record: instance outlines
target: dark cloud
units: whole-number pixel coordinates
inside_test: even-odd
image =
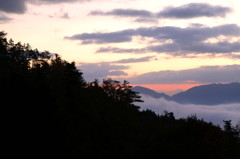
[[[192,53],[198,54],[207,53],[213,53],[211,54],[220,53],[225,53],[229,54],[230,57],[231,55],[231,53],[240,51],[240,42],[231,43],[229,42],[208,43],[207,43],[200,42],[198,43],[192,44],[190,45],[178,43],[164,44],[165,45],[152,46],[148,48],[151,51],[161,53],[166,53],[170,54],[174,56],[183,56]]]
[[[169,44],[165,44],[154,46],[152,46],[148,47],[148,50],[153,52],[162,53],[166,53],[170,54],[174,56],[181,56],[188,53],[185,48],[181,48],[183,47],[179,44],[175,43],[171,43]],[[183,49],[185,50],[183,53]]]
[[[129,79],[130,82],[137,84],[149,84],[170,83],[190,83],[188,82],[195,83],[203,83],[234,82],[239,82],[240,80],[240,65],[228,65],[224,66],[206,66],[198,68],[177,71],[173,71],[169,70],[156,72],[151,72],[136,76]]]
[[[193,43],[202,41],[222,35],[225,36],[236,36],[236,37],[240,35],[240,27],[234,24],[226,24],[228,25],[224,25],[213,27],[189,27],[185,28],[175,27],[164,27],[140,28],[136,30],[136,34],[137,34],[143,37],[151,37],[157,40],[169,40],[169,39],[173,40],[173,41],[181,44],[185,43],[189,45]]]
[[[191,53],[199,54],[202,53],[226,53],[230,54],[233,52],[240,52],[240,40],[233,43],[225,41],[221,41],[213,43],[205,41],[211,38],[215,38],[217,41],[219,36],[232,37],[240,37],[240,26],[233,24],[227,24],[229,25],[224,25],[212,27],[202,26],[182,28],[178,27],[155,27],[132,29],[106,33],[101,32],[97,33],[89,33],[77,34],[70,37],[66,37],[66,39],[75,40],[80,40],[84,44],[94,44],[131,42],[134,36],[137,36],[143,38],[150,38],[154,39],[154,43],[159,42],[159,44],[152,45],[150,41],[145,41],[148,45],[150,44],[147,48],[133,49],[130,48],[128,49],[112,47],[105,47],[101,48],[96,51],[98,53],[106,52],[119,53],[144,53],[150,52],[165,53],[173,55],[182,56]],[[171,40],[171,42],[168,41]]]
[[[25,12],[26,10],[26,4],[25,2],[27,1],[23,0],[0,0],[0,10],[4,12],[10,13],[14,13],[21,14]]]
[[[223,17],[232,10],[228,7],[219,6],[215,6],[205,3],[191,3],[177,7],[168,7],[165,9],[157,13],[151,12],[146,10],[126,9],[116,9],[109,11],[103,12],[105,11],[98,11],[100,10],[90,12],[89,15],[108,16],[130,17],[137,17],[139,18],[134,21],[137,22],[152,22],[156,23],[158,18],[170,18],[185,19],[201,17]]]
[[[188,18],[205,17],[223,17],[228,13],[232,10],[231,9],[227,7],[218,6],[214,6],[204,3],[191,3],[189,4],[184,5],[177,7],[169,7],[158,13],[158,17],[169,18],[175,18],[184,19]]]
[[[50,3],[55,3],[68,2],[79,1],[77,0],[36,0],[38,1]]]
[[[78,68],[80,70],[84,73],[84,78],[88,81],[90,82],[96,80],[94,79],[98,79],[100,80],[105,79],[109,76],[119,76],[128,75],[127,73],[122,70],[124,70],[130,68],[127,66],[122,65],[118,65],[102,62],[104,63],[84,63],[79,65]]]
[[[27,0],[31,3],[42,4],[54,4],[63,3],[78,2],[91,1],[89,0]]]
[[[190,43],[198,41],[197,42],[205,40],[209,38],[216,37],[220,35],[231,36],[239,36],[240,34],[240,27],[234,24],[231,24],[227,25],[223,25],[215,27],[190,27],[186,28],[174,27],[158,27],[142,28],[125,30],[107,33],[89,33],[77,34],[70,37],[66,37],[67,39],[74,40],[88,41],[89,40],[93,43],[102,43],[127,42],[131,41],[133,36],[150,37],[151,37],[157,40],[167,40],[171,39],[178,42],[179,43]]]
[[[91,44],[95,43],[99,44],[108,43],[117,43],[126,42],[130,42],[132,39],[131,35],[134,35],[134,30],[125,30],[123,31],[116,32],[104,33],[89,33],[77,34],[70,37],[65,37],[65,39],[74,40],[81,40],[82,42],[82,44]]]
[[[98,11],[93,11],[89,13],[89,15],[93,15],[108,16],[113,16],[128,17],[152,17],[152,13],[148,11],[144,10],[127,9],[115,9],[113,10],[108,12]]]
[[[232,43],[228,42],[220,42],[216,43],[202,43],[195,45],[194,45],[189,48],[186,48],[190,51],[192,51],[202,53],[226,53],[239,52],[240,50],[240,42],[236,42]]]
[[[26,5],[27,3],[38,4],[54,4],[63,3],[78,2],[91,1],[89,0],[0,0],[0,11],[7,12],[5,13],[9,13],[24,14],[27,9]]]
[[[156,57],[154,56],[145,56],[147,57],[137,58],[132,58],[124,59],[116,61],[110,62],[113,63],[132,63],[145,62],[150,61],[155,58],[156,60]]]
[[[161,44],[153,46],[148,47],[148,50],[160,53],[167,53],[173,55],[177,55],[179,56],[191,53],[225,53],[240,52],[240,41],[232,43],[226,41],[213,43],[207,42],[203,42],[210,38],[214,38],[218,39],[218,36],[223,36],[238,37],[240,34],[240,27],[234,24],[229,25],[224,25],[213,27],[191,27],[185,28],[171,27],[167,27],[157,28],[149,32],[145,32],[144,36],[148,36],[155,32],[154,38],[160,40],[168,39],[172,40],[172,43]]]

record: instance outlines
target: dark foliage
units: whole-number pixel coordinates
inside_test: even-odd
[[[134,102],[140,102],[140,96],[135,92],[131,90],[131,87],[127,81],[121,82],[109,79],[105,80],[100,85],[97,80],[91,83],[87,83],[82,77],[82,73],[77,70],[74,62],[70,63],[62,59],[57,55],[53,55],[47,52],[41,52],[31,49],[29,45],[19,43],[15,44],[12,40],[8,41],[4,32],[0,32],[0,78],[1,98],[2,130],[3,134],[5,151],[9,158],[17,157],[32,158],[62,158],[71,159],[80,158],[84,159],[107,158],[121,159],[130,158],[212,158],[230,159],[240,157],[239,126],[233,127],[230,121],[225,121],[224,131],[219,127],[198,119],[194,116],[184,119],[175,119],[174,114],[170,112],[166,112],[162,115],[158,115],[150,110],[143,111],[139,111],[139,107],[134,104]]]

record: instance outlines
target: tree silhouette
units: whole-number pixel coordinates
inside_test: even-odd
[[[103,82],[102,89],[103,87],[105,94],[106,92],[108,96],[116,100],[116,101],[125,102],[129,104],[131,104],[135,102],[141,102],[143,101],[139,99],[141,98],[138,94],[138,93],[131,90],[132,86],[130,86],[128,81],[124,80],[124,81],[121,85],[120,81],[113,80],[111,79],[106,79],[108,80],[103,80]]]

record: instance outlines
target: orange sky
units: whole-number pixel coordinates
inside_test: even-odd
[[[170,95],[171,95],[177,90],[184,90],[184,91],[191,88],[197,86],[202,85],[204,84],[139,84],[137,85],[132,85],[135,86],[140,86],[148,88],[154,90],[158,92],[164,92]]]

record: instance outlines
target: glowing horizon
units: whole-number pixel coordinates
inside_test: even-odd
[[[167,95],[173,95],[182,91],[185,91],[193,87],[203,85],[207,85],[205,84],[136,84],[132,86],[136,87],[134,86],[140,86],[151,89],[157,92],[169,94]]]

